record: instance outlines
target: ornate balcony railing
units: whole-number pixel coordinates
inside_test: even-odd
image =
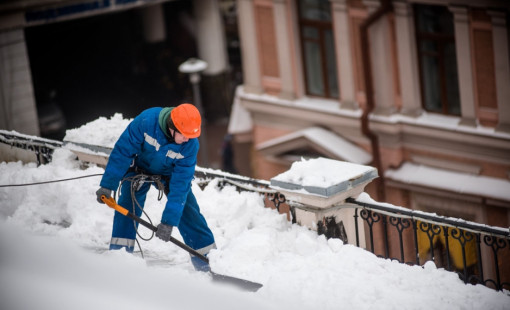
[[[453,218],[444,217],[429,213],[396,207],[361,202],[349,197],[346,202],[359,206],[355,211],[355,218],[359,216],[363,219],[369,232],[370,251],[379,256],[396,260],[402,263],[417,265],[423,264],[427,260],[433,260],[438,266],[457,273],[465,283],[480,284],[499,290],[510,289],[510,269],[507,263],[510,259],[510,233],[508,229],[504,229]],[[375,235],[377,230],[383,241],[380,245],[378,253],[374,242],[378,239]],[[356,243],[359,247],[358,227],[356,233],[357,238]]]
[[[348,240],[359,247],[366,243],[366,249],[380,257],[411,265],[422,265],[431,259],[438,267],[457,273],[465,283],[480,284],[498,290],[510,290],[510,267],[507,262],[510,261],[510,230],[476,223],[454,218],[445,217],[434,214],[381,204],[375,204],[358,201],[352,198],[348,198],[345,205],[336,207],[345,208],[354,208],[355,240]],[[218,179],[220,188],[228,184],[234,186],[240,191],[255,191],[265,196],[266,206],[276,209],[281,213],[287,213],[289,220],[296,224],[295,209],[304,207],[298,203],[287,201],[283,194],[271,188],[269,182],[206,169],[197,168],[196,175],[204,184],[213,179]],[[318,232],[330,237],[337,237],[346,240],[343,224],[332,218],[317,224]],[[358,224],[358,219],[363,220],[363,225]],[[359,237],[366,236],[364,242]]]

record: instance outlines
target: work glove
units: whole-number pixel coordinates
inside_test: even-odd
[[[111,196],[111,190],[103,187],[100,187],[96,192],[97,197],[97,201],[100,203],[105,203],[101,200],[101,196],[103,195],[107,197],[105,198],[110,198]]]
[[[157,227],[156,236],[166,242],[170,241],[171,237],[172,229],[173,231],[173,226],[162,223],[160,223]]]

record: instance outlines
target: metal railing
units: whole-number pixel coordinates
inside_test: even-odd
[[[440,216],[424,212],[357,201],[349,197],[346,202],[357,205],[354,217],[357,225],[357,218],[361,217],[366,224],[369,233],[370,251],[381,257],[393,259],[403,263],[414,265],[421,265],[427,259],[450,271],[456,272],[465,283],[482,284],[497,290],[510,289],[510,267],[508,263],[510,259],[510,230],[481,224],[458,219]],[[383,239],[378,254],[374,241]],[[356,227],[356,245],[359,246],[359,228]],[[379,238],[375,237],[376,233],[380,234]],[[380,224],[377,232],[376,224]],[[393,252],[391,248],[393,243]]]
[[[345,205],[339,207],[354,208],[355,244],[359,248],[362,243],[359,236],[366,236],[365,240],[368,250],[380,257],[395,260],[401,263],[412,265],[422,265],[430,260],[435,262],[436,266],[457,273],[465,283],[481,284],[497,290],[510,289],[510,230],[467,221],[456,218],[445,217],[430,213],[397,207],[362,202],[352,198],[348,198]],[[283,194],[271,188],[269,182],[260,180],[246,178],[226,173],[197,168],[196,175],[204,184],[213,179],[218,179],[220,188],[228,184],[236,187],[240,191],[254,191],[266,196],[266,206],[276,209],[281,213],[288,213],[289,219],[296,224],[295,207],[304,207],[298,203],[287,201]],[[328,234],[327,227],[322,227],[322,223],[317,223],[319,233]],[[335,229],[340,232],[339,238],[345,238],[342,229]],[[363,225],[358,225],[358,219],[363,220]]]
[[[62,142],[55,140],[47,139],[23,134],[12,131],[0,130],[0,142],[10,146],[34,152],[36,156],[36,160],[38,165],[47,163],[51,161],[53,152],[56,148],[60,148],[63,144]]]

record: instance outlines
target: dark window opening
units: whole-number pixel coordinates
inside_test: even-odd
[[[334,45],[334,38],[332,29],[331,8],[331,3],[327,0],[301,0],[299,3],[299,21],[305,76],[307,94],[315,96],[330,98],[339,98],[339,93],[337,76],[336,55]]]
[[[66,129],[78,127],[99,117],[109,117],[118,112],[123,114],[124,118],[132,118],[147,108],[158,106],[171,106],[191,97],[188,78],[178,73],[178,66],[188,58],[197,56],[195,40],[179,19],[182,14],[192,15],[191,2],[170,2],[163,5],[167,35],[165,40],[153,43],[146,40],[143,33],[141,10],[136,9],[41,25],[25,28],[25,34],[41,130],[41,136],[56,139],[63,139]]]
[[[461,115],[456,53],[454,31],[453,14],[444,6],[416,5],[414,7],[416,26],[416,33],[422,92],[423,106],[427,111],[449,115]]]

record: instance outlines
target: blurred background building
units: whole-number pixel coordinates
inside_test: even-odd
[[[298,158],[319,156],[371,165],[378,167],[380,178],[367,189],[374,199],[412,208],[507,228],[510,223],[510,195],[503,190],[510,183],[510,123],[509,2],[494,0],[480,1],[460,0],[442,1],[414,0],[382,1],[365,0],[239,0],[237,4],[244,82],[235,95],[229,127],[235,141],[252,145],[250,175],[256,178],[268,179],[288,169],[292,161]]]

